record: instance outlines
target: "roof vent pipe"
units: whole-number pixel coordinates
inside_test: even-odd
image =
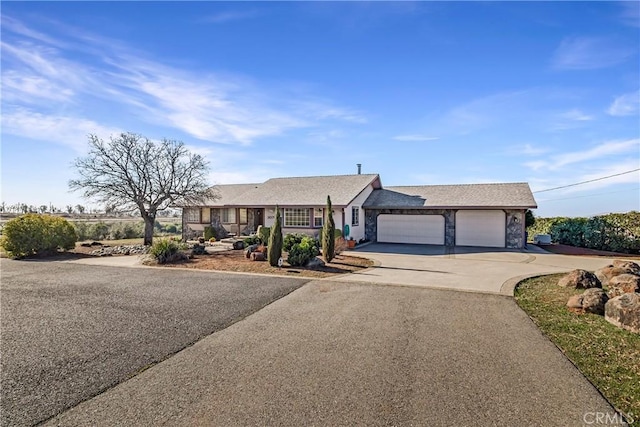
[[[360,175],[361,173],[361,166],[362,166],[361,164],[357,164],[357,174]]]

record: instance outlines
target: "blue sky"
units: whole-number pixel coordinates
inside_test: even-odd
[[[67,189],[67,181],[73,177],[72,160],[86,152],[89,132],[105,138],[127,130],[153,138],[179,139],[210,160],[212,184],[258,182],[274,177],[356,173],[356,163],[363,163],[363,172],[381,174],[383,186],[528,181],[534,191],[580,182],[640,168],[640,11],[638,2],[418,2],[384,3],[300,2],[292,3],[160,2],[2,2],[2,200],[7,203],[92,205]],[[584,216],[640,209],[640,173],[634,172],[580,186],[536,194],[539,216]]]

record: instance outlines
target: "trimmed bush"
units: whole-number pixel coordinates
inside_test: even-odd
[[[8,221],[4,227],[1,243],[6,253],[14,259],[36,254],[47,254],[56,253],[59,249],[66,250],[74,249],[77,239],[77,235],[72,224],[63,218],[48,215],[26,214]]]
[[[314,258],[319,254],[318,244],[317,240],[304,235],[299,243],[294,243],[288,252],[288,257],[287,262],[292,266],[305,266]]]
[[[323,256],[326,262],[329,264],[335,255],[335,239],[334,235],[336,230],[332,212],[332,206],[330,196],[327,196],[326,215],[323,228],[322,239],[322,248]]]
[[[290,233],[284,236],[283,245],[283,249],[285,252],[289,252],[293,246],[293,245],[298,244],[300,244],[305,237],[309,237],[305,234],[301,233]]]
[[[277,205],[276,208],[276,215],[275,222],[271,230],[268,243],[268,260],[270,265],[274,267],[278,266],[278,262],[282,254],[283,240],[282,232],[281,227],[281,220],[280,211]]]

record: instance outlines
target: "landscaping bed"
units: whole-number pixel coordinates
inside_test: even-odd
[[[373,262],[366,258],[350,256],[343,253],[335,257],[332,262],[323,266],[311,267],[292,267],[286,261],[287,255],[283,254],[284,263],[281,268],[271,267],[267,261],[251,261],[245,257],[244,251],[238,250],[216,252],[206,255],[195,255],[190,259],[183,262],[162,265],[162,267],[174,267],[226,271],[284,275],[299,277],[310,277],[321,278],[363,270],[372,266]]]
[[[515,299],[518,304],[532,319],[541,330],[578,368],[600,391],[618,411],[628,415],[629,421],[635,421],[630,425],[640,425],[640,358],[640,335],[619,328],[606,321],[603,316],[592,314],[576,314],[569,311],[566,306],[567,301],[571,295],[579,294],[583,290],[559,287],[556,283],[564,274],[556,274],[527,279],[521,282],[515,290]]]

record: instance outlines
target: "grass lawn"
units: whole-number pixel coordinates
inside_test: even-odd
[[[640,425],[640,335],[616,327],[605,320],[603,316],[588,314],[580,315],[569,312],[565,305],[571,295],[581,293],[581,291],[558,287],[557,282],[563,274],[558,274],[527,279],[520,283],[515,292],[515,298],[518,304],[533,320],[539,327],[601,392],[617,410],[629,415],[629,419],[635,421],[632,425]]]

